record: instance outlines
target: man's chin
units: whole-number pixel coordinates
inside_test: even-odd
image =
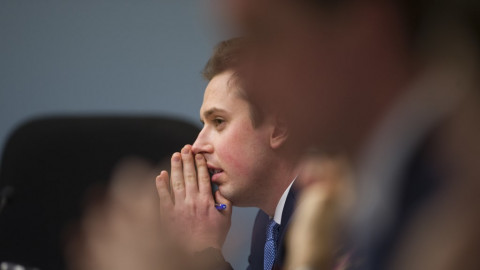
[[[243,196],[241,196],[245,194],[240,194],[237,192],[232,192],[226,188],[223,192],[221,188],[219,190],[223,197],[224,197],[231,202],[232,205],[238,207],[252,207],[256,206],[254,205]]]
[[[220,185],[218,188],[218,190],[222,196],[228,200],[233,204],[231,205],[237,206],[235,202],[238,200],[238,194],[237,194],[230,189],[225,185]]]
[[[226,198],[226,199],[231,201],[229,189],[224,186],[226,185],[219,185],[218,188],[218,190],[222,196]]]

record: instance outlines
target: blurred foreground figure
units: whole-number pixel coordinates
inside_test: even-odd
[[[323,269],[346,270],[353,263],[350,259],[351,253],[344,244],[343,237],[346,229],[340,225],[345,223],[345,219],[351,209],[354,198],[354,194],[349,164],[342,156],[307,154],[302,163],[302,170],[298,178],[298,184],[303,186],[304,191],[302,195],[289,231],[287,247],[288,260],[285,269],[298,269],[302,266],[308,266],[313,269]]]
[[[171,257],[174,251],[167,250],[170,246],[165,235],[161,231],[158,209],[158,201],[156,193],[151,184],[151,180],[156,174],[154,167],[140,159],[129,159],[120,164],[115,171],[109,188],[106,194],[96,194],[97,198],[90,198],[86,212],[78,231],[72,236],[67,249],[67,255],[70,270],[109,270],[136,269],[143,270],[176,269],[167,263],[175,261]]]
[[[479,2],[466,0],[454,1],[349,0],[325,1],[242,1],[232,0],[229,7],[234,21],[239,29],[251,38],[250,56],[247,60],[243,72],[249,75],[249,87],[245,87],[250,98],[265,107],[288,112],[290,129],[300,148],[314,146],[322,150],[342,152],[352,160],[359,197],[350,222],[352,247],[356,258],[363,262],[358,269],[480,269],[480,232],[480,165],[480,112],[479,65],[480,9]]]

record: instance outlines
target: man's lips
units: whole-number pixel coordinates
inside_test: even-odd
[[[211,178],[211,179],[214,183],[216,179],[217,180],[221,173],[223,173],[223,170],[210,165],[207,165],[209,174]]]

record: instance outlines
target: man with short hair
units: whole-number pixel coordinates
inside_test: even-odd
[[[178,153],[172,155],[170,176],[165,170],[157,177],[157,187],[160,198],[161,211],[174,238],[193,257],[195,262],[202,261],[194,267],[216,269],[230,269],[229,264],[224,261],[221,250],[230,226],[232,206],[255,207],[261,208],[255,220],[249,263],[249,269],[265,269],[280,268],[283,263],[284,253],[283,240],[296,200],[295,190],[292,185],[298,173],[297,164],[299,154],[288,143],[289,132],[277,113],[263,111],[249,102],[241,86],[242,77],[235,70],[244,45],[242,39],[232,39],[221,43],[216,47],[213,57],[209,60],[204,70],[204,76],[209,80],[200,111],[200,117],[204,126],[193,145],[187,145]],[[212,197],[211,183],[219,187]],[[218,210],[214,207],[219,204],[226,209]]]

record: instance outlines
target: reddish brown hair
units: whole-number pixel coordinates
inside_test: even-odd
[[[246,42],[244,38],[233,38],[221,42],[216,45],[214,49],[213,54],[206,64],[202,72],[203,77],[209,81],[213,79],[216,76],[228,70],[233,71],[232,80],[230,81],[236,84],[237,92],[240,97],[248,102],[250,110],[250,116],[253,126],[256,127],[260,125],[262,121],[262,117],[260,109],[249,99],[247,93],[242,88],[242,76],[237,72],[240,62],[246,51]]]

